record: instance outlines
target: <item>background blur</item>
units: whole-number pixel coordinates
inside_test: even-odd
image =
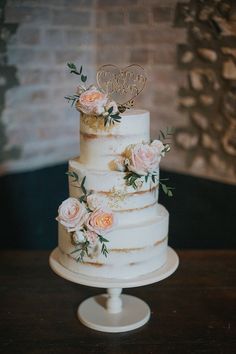
[[[79,154],[79,114],[65,101],[64,96],[75,92],[77,78],[69,74],[66,66],[66,62],[75,62],[78,66],[82,64],[90,82],[95,82],[96,69],[101,65],[111,63],[121,66],[137,63],[145,68],[148,78],[148,85],[136,102],[136,106],[150,110],[152,121],[152,137],[158,137],[159,130],[173,125],[176,129],[172,151],[162,162],[162,177],[170,176],[170,183],[176,188],[174,198],[168,199],[161,195],[161,202],[170,210],[170,245],[181,248],[235,248],[236,222],[236,52],[236,2],[224,0],[195,0],[189,1],[159,0],[0,0],[0,192],[2,225],[1,230],[1,248],[53,248],[57,242],[57,224],[55,220],[58,205],[68,196],[66,172],[68,159]]]

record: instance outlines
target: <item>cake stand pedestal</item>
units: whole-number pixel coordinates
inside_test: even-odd
[[[136,329],[148,322],[150,315],[150,307],[143,301],[135,296],[121,294],[123,288],[130,288],[142,286],[158,282],[168,277],[177,269],[179,262],[178,256],[174,250],[168,247],[167,260],[163,266],[157,270],[141,276],[129,279],[114,279],[93,277],[79,274],[71,271],[67,269],[59,263],[59,252],[58,248],[54,249],[51,254],[49,260],[50,266],[54,272],[65,279],[75,283],[93,287],[106,288],[108,293],[88,298],[79,305],[77,313],[79,320],[86,326],[95,330],[106,332],[124,332]]]

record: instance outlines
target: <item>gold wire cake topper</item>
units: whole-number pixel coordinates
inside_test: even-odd
[[[133,64],[128,66],[124,68],[119,68],[118,66],[111,64],[107,64],[102,66],[101,66],[97,72],[97,84],[100,89],[104,92],[108,94],[108,96],[118,104],[119,110],[120,112],[124,112],[128,108],[132,107],[134,103],[134,99],[142,92],[145,86],[147,80],[146,75],[144,70],[141,66],[137,64]]]

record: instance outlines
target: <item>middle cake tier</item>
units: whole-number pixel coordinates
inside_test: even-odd
[[[75,180],[69,176],[69,191],[70,197],[74,197],[79,198],[83,193],[80,187],[81,182],[86,176],[85,187],[90,194],[91,192],[90,200],[94,208],[101,205],[107,206],[116,214],[117,222],[121,225],[131,225],[137,223],[137,221],[147,221],[155,218],[158,213],[158,180],[154,183],[149,179],[146,183],[144,179],[138,189],[126,185],[126,180],[124,179],[125,173],[116,171],[105,171],[92,169],[81,163],[79,158],[77,159],[69,160],[69,172],[78,175],[78,181],[73,181]]]

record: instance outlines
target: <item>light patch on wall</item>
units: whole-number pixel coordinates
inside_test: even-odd
[[[175,22],[176,27],[186,28],[188,35],[188,42],[178,46],[178,65],[181,70],[185,71],[188,81],[187,85],[179,87],[179,110],[189,117],[188,124],[177,128],[175,142],[180,151],[184,151],[186,159],[186,168],[192,173],[221,180],[225,182],[236,183],[236,86],[235,82],[236,76],[236,27],[235,23],[236,11],[232,1],[222,0],[211,0],[203,1],[193,0],[188,3],[178,3],[176,7]]]
[[[19,158],[20,154],[20,149],[15,146],[8,147],[8,139],[7,139],[5,126],[2,120],[2,113],[4,109],[5,103],[5,96],[7,91],[11,88],[19,84],[16,75],[17,71],[14,66],[8,65],[7,50],[7,40],[16,32],[17,28],[17,24],[10,24],[4,23],[4,9],[7,1],[1,1],[0,8],[0,24],[1,22],[0,31],[1,44],[0,49],[0,163],[6,160],[15,159]]]

